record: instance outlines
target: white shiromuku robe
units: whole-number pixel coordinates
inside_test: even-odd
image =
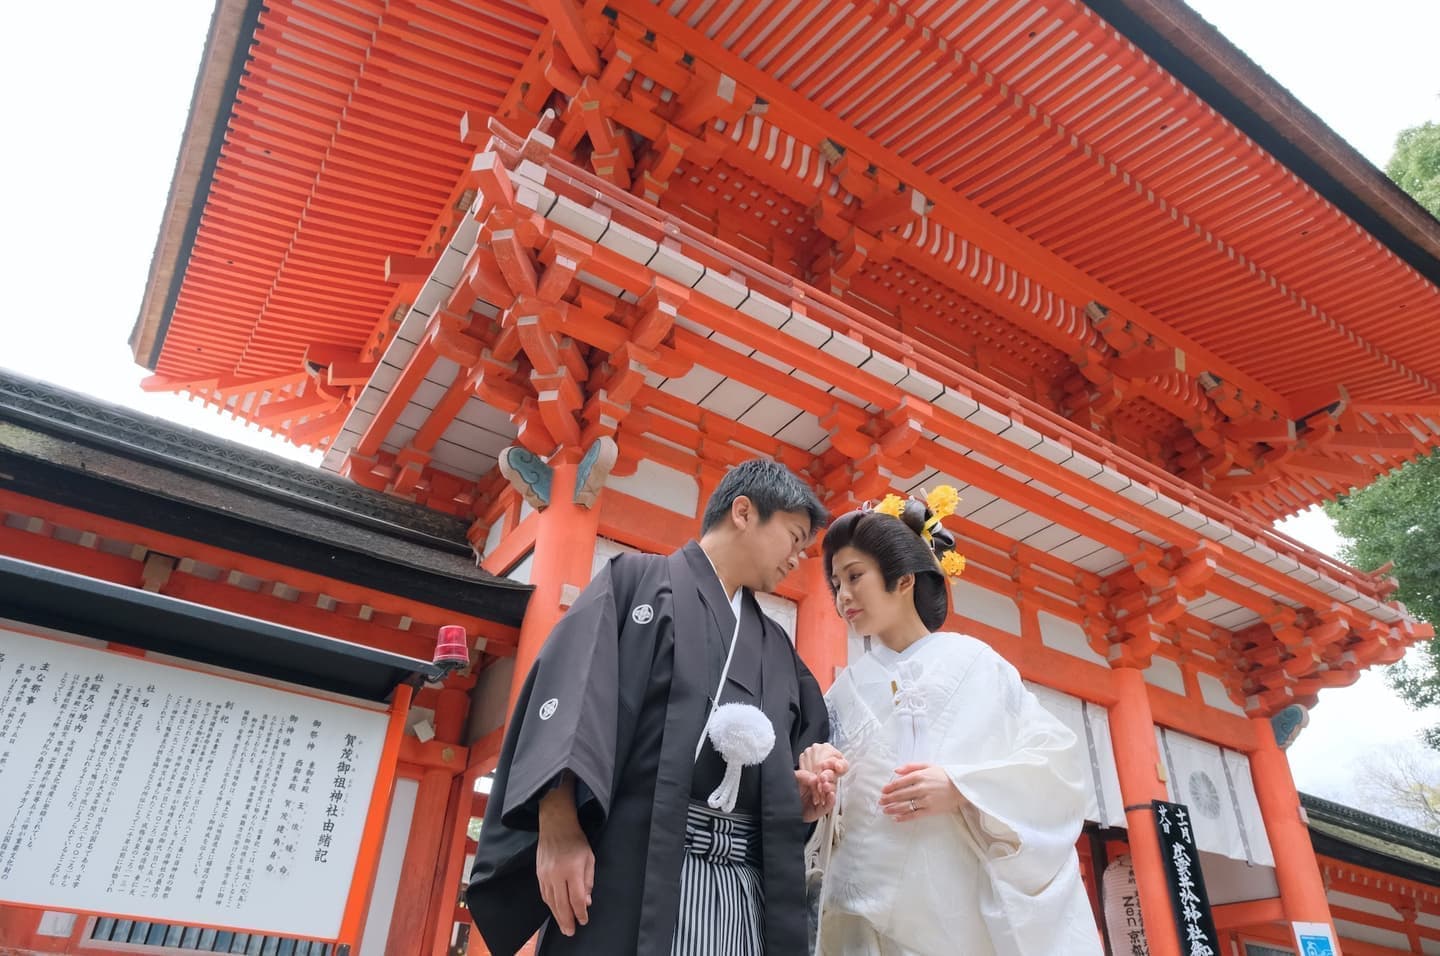
[[[1102,948],[1074,849],[1082,826],[1086,795],[1081,754],[1074,734],[1040,705],[1010,664],[981,642],[959,634],[935,632],[898,654],[879,644],[840,675],[826,697],[831,713],[832,740],[851,764],[841,783],[832,855],[825,873],[819,953],[835,956],[1100,956]],[[880,791],[898,767],[911,762],[942,766],[968,804],[963,812],[899,822],[879,811]]]

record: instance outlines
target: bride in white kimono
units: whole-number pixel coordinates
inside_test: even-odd
[[[824,869],[816,953],[831,956],[1101,956],[1101,942],[1080,875],[1076,850],[1085,803],[1082,763],[1075,736],[1025,689],[1016,670],[988,646],[968,636],[939,631],[949,612],[946,573],[959,573],[964,564],[938,520],[953,510],[954,490],[942,487],[927,502],[890,496],[874,511],[852,512],[834,521],[824,539],[824,561],[838,610],[856,632],[874,640],[870,651],[841,674],[828,694],[833,745],[815,745],[802,756],[801,769],[844,768],[836,814],[818,829],[810,851]]]

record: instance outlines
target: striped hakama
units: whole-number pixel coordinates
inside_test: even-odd
[[[680,878],[680,906],[671,956],[761,956],[764,952],[764,896],[761,863],[759,821],[753,816],[736,812],[726,814],[691,802],[687,813],[685,851]]]

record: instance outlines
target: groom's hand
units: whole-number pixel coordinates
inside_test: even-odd
[[[796,769],[795,775],[801,798],[803,822],[813,823],[832,809],[835,801],[833,778],[827,771],[820,775],[801,769]]]
[[[594,855],[588,840],[578,822],[573,781],[567,776],[561,784],[543,797],[540,804],[539,836],[536,858],[536,870],[542,898],[550,910],[560,931],[567,937],[575,934],[578,925],[586,925],[594,879]]]
[[[802,753],[799,762],[799,768],[795,771],[802,802],[802,817],[805,822],[814,822],[835,806],[836,780],[848,771],[848,763],[840,752],[830,744],[814,744]]]

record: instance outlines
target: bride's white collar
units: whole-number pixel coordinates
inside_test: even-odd
[[[872,639],[872,644],[870,652],[876,662],[888,668],[892,668],[902,662],[915,656],[923,648],[929,645],[938,637],[942,636],[942,632],[933,632],[912,643],[902,651],[897,652],[886,646],[877,639]]]

